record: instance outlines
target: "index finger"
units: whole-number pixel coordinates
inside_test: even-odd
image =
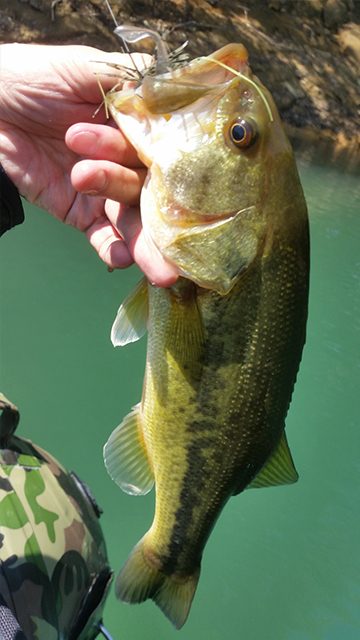
[[[65,141],[68,147],[74,152],[90,159],[101,160],[105,159],[109,161],[116,162],[130,168],[138,168],[143,166],[138,156],[136,151],[119,129],[113,126],[89,123],[76,123],[67,130],[65,137]]]

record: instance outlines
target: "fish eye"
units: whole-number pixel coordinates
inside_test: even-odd
[[[257,128],[254,122],[249,120],[242,119],[238,119],[232,123],[229,129],[229,136],[232,143],[238,148],[244,149],[248,148],[254,144],[258,136]]]

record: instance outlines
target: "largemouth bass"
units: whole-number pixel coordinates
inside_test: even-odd
[[[156,505],[153,525],[134,549],[117,579],[116,592],[121,601],[136,603],[151,597],[178,629],[187,618],[198,581],[203,550],[210,533],[227,500],[248,487],[262,487],[296,482],[297,475],[283,429],[303,349],[307,314],[309,259],[308,224],[306,206],[292,152],[270,93],[250,71],[245,48],[234,43],[205,58],[198,58],[179,68],[146,75],[139,86],[125,91],[111,91],[105,98],[111,114],[149,169],[141,197],[141,214],[147,240],[178,268],[181,276],[174,286],[163,290],[143,280],[120,308],[111,333],[114,344],[122,345],[135,340],[148,330],[148,346],[142,399],[111,435],[104,449],[105,464],[112,478],[127,492],[143,495],[156,486]]]

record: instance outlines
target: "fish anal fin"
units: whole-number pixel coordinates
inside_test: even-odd
[[[274,452],[257,475],[248,486],[247,488],[259,488],[273,486],[290,484],[295,483],[298,479],[298,474],[295,468],[287,441],[286,436],[284,432]]]
[[[144,440],[141,422],[140,411],[140,404],[138,404],[132,410],[124,419],[120,425],[113,431],[104,447],[103,454],[106,468],[110,476],[120,487],[125,492],[131,495],[145,495],[152,489],[154,482],[154,477],[152,468]]]
[[[146,278],[142,278],[133,291],[128,295],[119,308],[111,330],[111,341],[114,346],[122,346],[138,340],[144,335],[147,329],[148,311],[148,283]]]
[[[192,575],[186,576],[166,575],[154,564],[146,558],[145,547],[146,535],[134,548],[116,580],[115,588],[117,597],[127,603],[139,603],[151,598],[163,612],[176,628],[180,629],[186,621],[196,589],[201,569],[197,567]]]

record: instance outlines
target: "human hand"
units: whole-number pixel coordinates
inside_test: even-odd
[[[95,74],[103,71],[105,62],[129,63],[124,54],[107,53],[90,47],[6,44],[0,46],[2,73],[0,87],[0,162],[22,195],[29,201],[45,209],[64,222],[84,231],[101,258],[112,268],[128,266],[134,259],[150,280],[160,286],[168,286],[176,280],[177,274],[175,268],[165,262],[159,253],[147,245],[142,234],[138,204],[140,192],[146,173],[134,150],[116,128],[105,125],[106,117],[102,110],[94,117],[94,112],[100,101],[100,93]],[[116,78],[105,75],[100,78],[104,90],[110,89],[116,82]],[[77,163],[79,153],[88,158]]]

